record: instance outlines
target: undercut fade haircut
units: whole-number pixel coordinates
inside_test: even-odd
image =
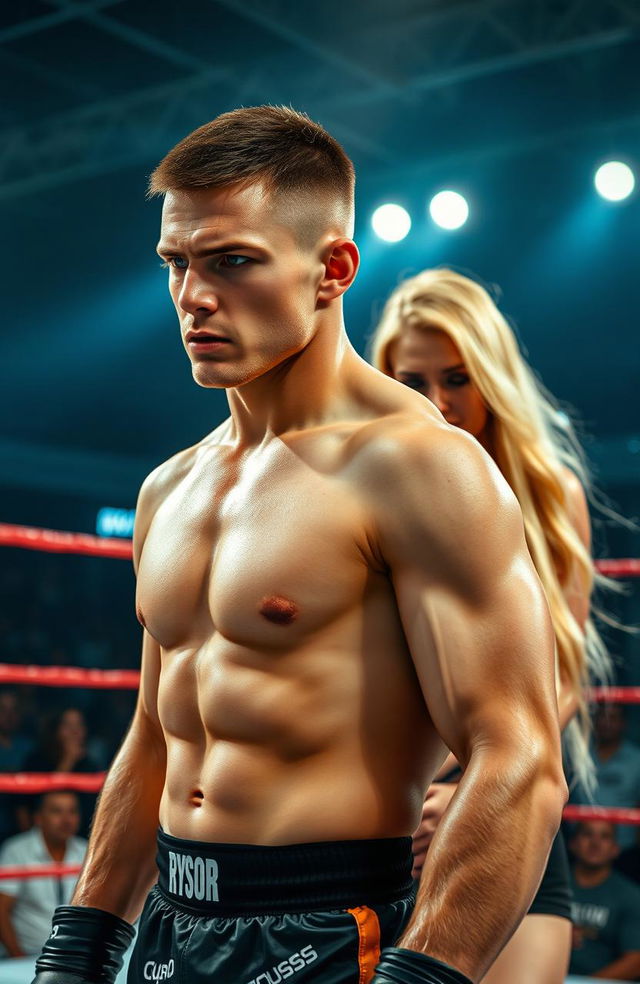
[[[278,196],[306,192],[315,196],[322,195],[342,206],[346,218],[352,217],[355,177],[353,164],[341,146],[324,128],[304,114],[286,106],[264,105],[233,110],[198,128],[178,143],[165,157],[151,175],[148,196],[164,195],[169,191],[212,189],[261,180],[268,192]]]

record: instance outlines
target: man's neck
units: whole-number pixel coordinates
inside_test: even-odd
[[[53,840],[45,835],[41,830],[41,835],[48,853],[52,859],[57,862],[61,862],[64,860],[66,853],[67,841]]]
[[[263,375],[244,385],[227,391],[234,436],[240,445],[258,445],[269,436],[317,426],[339,417],[347,402],[346,366],[359,360],[348,339],[342,321],[338,324],[325,326],[317,332],[305,348]]]
[[[584,866],[577,862],[574,868],[574,876],[577,884],[581,887],[585,888],[596,887],[603,883],[610,877],[612,870],[611,865],[597,868],[592,868]]]

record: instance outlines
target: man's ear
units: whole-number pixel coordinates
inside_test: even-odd
[[[328,245],[323,259],[324,269],[324,275],[319,284],[317,294],[317,307],[325,307],[332,301],[346,292],[351,285],[356,276],[360,261],[359,254],[356,244],[350,239],[343,237],[332,242]]]

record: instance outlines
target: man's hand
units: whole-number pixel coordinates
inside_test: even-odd
[[[417,880],[420,876],[425,862],[428,849],[436,829],[451,800],[457,789],[457,783],[434,783],[429,787],[424,801],[421,821],[413,836],[412,850],[414,859],[412,873],[412,877]]]

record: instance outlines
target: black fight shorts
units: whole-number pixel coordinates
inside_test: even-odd
[[[382,948],[395,944],[413,909],[411,838],[405,838],[301,844],[271,847],[210,843],[178,839],[159,831],[158,840],[159,879],[146,900],[127,976],[128,984],[164,981],[176,984],[272,984],[288,981],[295,984],[368,984]]]
[[[541,914],[557,916],[571,920],[571,894],[570,871],[567,853],[562,833],[558,832],[553,842],[545,871],[537,893],[527,914]]]

